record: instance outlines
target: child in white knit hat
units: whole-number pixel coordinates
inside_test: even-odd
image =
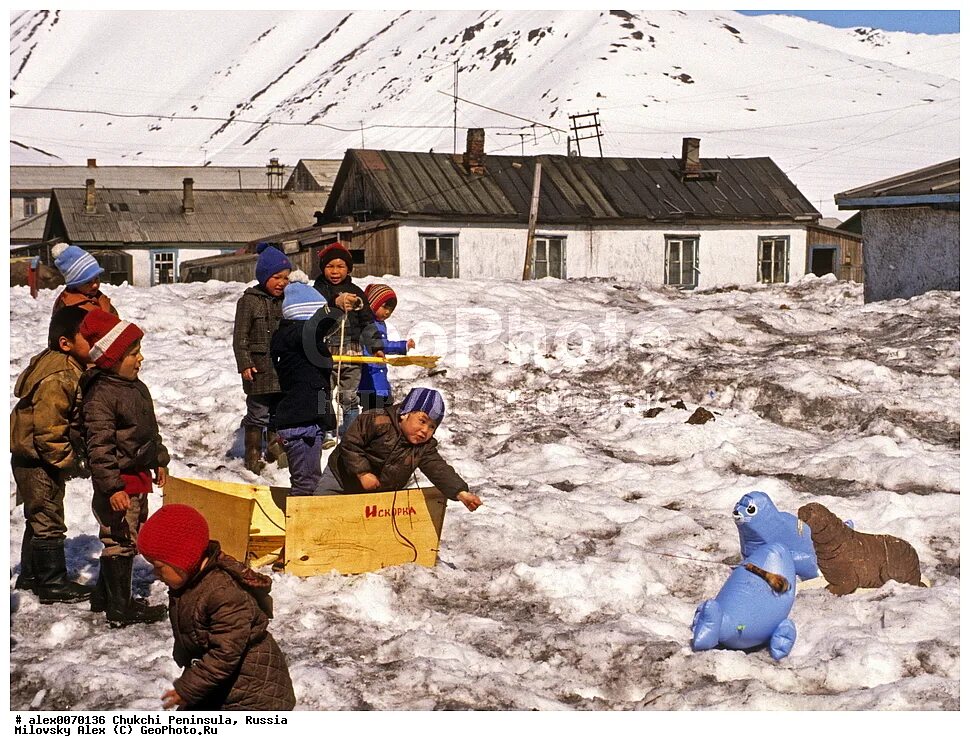
[[[108,297],[100,291],[100,276],[104,271],[92,255],[78,246],[59,242],[51,250],[55,265],[65,279],[65,288],[56,299],[52,311],[56,313],[62,307],[80,307],[87,311],[99,309],[115,316],[119,315]]]

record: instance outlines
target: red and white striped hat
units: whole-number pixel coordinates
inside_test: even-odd
[[[98,368],[110,369],[122,360],[125,354],[132,345],[144,336],[144,332],[135,324],[121,320],[115,316],[100,309],[94,309],[87,314],[81,324],[79,332],[91,346],[90,358]]]

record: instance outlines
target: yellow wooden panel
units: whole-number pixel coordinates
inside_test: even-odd
[[[240,495],[241,489],[252,486],[212,481],[188,480],[170,476],[163,488],[163,504],[179,503],[195,508],[205,517],[209,527],[210,538],[219,541],[223,550],[240,561],[245,561],[249,545],[251,524],[256,493],[249,492],[248,497]]]
[[[286,512],[287,535],[284,559],[285,571],[301,576],[327,573],[334,570],[344,573],[358,573],[375,570],[387,566],[411,562],[430,567],[435,565],[446,503],[444,497],[432,487],[413,490],[371,494],[328,496],[292,496],[287,499]]]

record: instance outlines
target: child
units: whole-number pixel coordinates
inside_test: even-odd
[[[257,247],[258,258],[255,273],[258,284],[245,290],[237,303],[233,333],[233,350],[235,355],[237,370],[241,375],[247,410],[242,422],[245,436],[245,449],[244,464],[249,471],[259,474],[263,468],[263,431],[269,427],[270,416],[280,398],[280,386],[269,355],[270,342],[282,316],[281,308],[283,292],[287,284],[292,264],[285,254],[274,247],[261,242]],[[267,435],[266,459],[286,467],[286,457],[274,433],[270,430]]]
[[[472,512],[482,504],[480,498],[469,491],[467,484],[438,453],[434,432],[443,419],[445,407],[442,397],[436,390],[416,387],[408,393],[401,405],[362,413],[345,435],[344,439],[330,455],[327,469],[316,489],[315,495],[352,494],[401,490],[406,487],[415,469],[420,469],[446,497],[460,501]]]
[[[92,508],[99,525],[99,535],[104,547],[101,554],[99,578],[91,600],[91,611],[105,613],[111,628],[159,621],[165,617],[165,605],[151,606],[131,595],[131,577],[139,529],[147,516],[147,495],[152,489],[151,470],[159,487],[165,485],[169,455],[159,436],[151,395],[138,376],[143,357],[141,353],[142,329],[99,309],[87,313],[79,331],[91,346],[90,357],[96,366],[82,381],[82,413],[89,463],[94,489]]]
[[[361,335],[365,335],[370,350],[376,356],[384,356],[379,344],[373,335],[367,336],[365,330],[373,331],[373,316],[369,307],[364,304],[365,293],[352,281],[350,274],[353,268],[352,256],[345,246],[339,243],[332,243],[324,248],[319,255],[321,274],[315,281],[314,287],[325,299],[331,309],[344,312],[343,333],[339,326],[330,337],[329,344],[332,352],[341,354],[358,355],[362,353]],[[342,363],[335,372],[339,372],[339,394],[343,417],[338,433],[342,437],[360,412],[357,392],[361,376],[361,367],[355,364]]]
[[[405,341],[391,341],[387,339],[386,319],[390,317],[396,307],[397,301],[396,294],[389,286],[382,284],[370,284],[364,290],[369,306],[374,316],[375,321],[374,325],[381,341],[380,346],[385,354],[404,354],[415,346],[412,338]],[[362,410],[379,409],[393,403],[393,397],[387,375],[387,365],[366,362],[363,367],[357,393]],[[370,355],[369,347],[363,346],[363,355]]]
[[[174,640],[173,657],[184,672],[162,696],[164,709],[277,711],[294,709],[295,697],[284,654],[266,627],[272,615],[271,578],[252,570],[221,551],[219,541],[210,541],[207,521],[197,510],[185,504],[164,505],[145,522],[138,537],[138,549],[154,568],[157,577],[169,587],[169,610]]]
[[[118,315],[109,298],[100,291],[100,274],[104,272],[93,256],[77,246],[59,242],[51,250],[55,265],[64,277],[66,287],[55,300],[53,312],[57,312],[62,307],[78,306],[87,312],[96,309],[100,309],[113,315]]]
[[[282,395],[271,418],[271,425],[276,431],[288,458],[292,495],[311,495],[320,479],[324,432],[336,428],[331,399],[331,375],[333,363],[325,338],[336,324],[324,299],[314,288],[308,285],[309,279],[301,272],[294,272],[285,290],[282,305],[282,320],[271,341],[271,356],[280,384]]]
[[[17,589],[35,591],[41,603],[74,602],[90,598],[91,589],[67,579],[64,545],[66,534],[64,502],[66,479],[82,467],[79,436],[79,413],[81,401],[79,381],[89,361],[89,346],[78,330],[86,314],[80,307],[59,309],[53,316],[49,328],[48,349],[34,357],[18,379],[14,391],[18,401],[10,415],[12,468],[17,491],[17,504],[23,504],[26,521],[21,551],[21,569],[15,585]]]

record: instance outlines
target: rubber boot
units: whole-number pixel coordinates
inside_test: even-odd
[[[77,602],[88,599],[92,593],[91,588],[67,579],[66,565],[63,539],[40,539],[34,538],[30,542],[35,580],[35,591],[43,605],[58,602]]]
[[[36,584],[33,565],[33,557],[31,545],[31,540],[33,536],[29,523],[25,528],[21,549],[21,556],[20,571],[16,580],[15,589],[20,590],[34,591]]]
[[[265,457],[268,462],[275,462],[279,468],[288,468],[288,462],[286,454],[276,432],[272,430],[268,430],[266,435],[267,445]]]
[[[247,425],[245,428],[245,449],[244,464],[246,469],[258,475],[264,469],[265,465],[262,460],[262,430],[260,427]]]
[[[107,604],[107,596],[104,581],[104,577],[101,571],[100,572],[90,599],[90,608],[92,612],[104,612]]]
[[[131,582],[133,563],[133,558],[127,557],[101,558],[101,579],[103,579],[106,598],[105,614],[110,627],[117,628],[137,623],[153,623],[163,620],[168,613],[165,605],[150,606],[143,600],[131,596]]]

